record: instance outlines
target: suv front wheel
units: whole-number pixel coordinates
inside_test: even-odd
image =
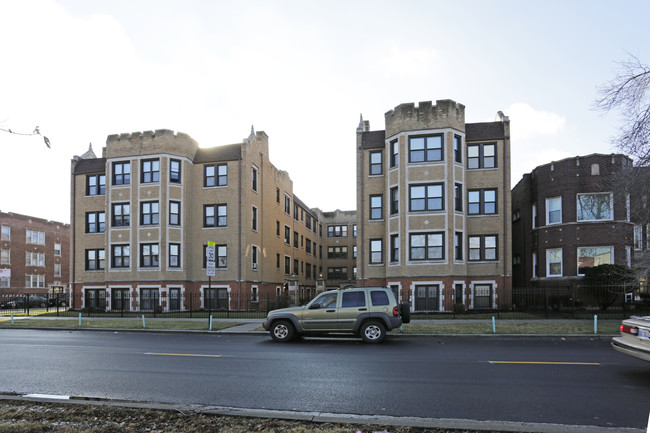
[[[283,320],[279,320],[272,325],[270,332],[273,340],[279,342],[287,342],[293,339],[295,334],[295,330],[293,326],[289,321]]]
[[[363,324],[360,331],[361,337],[366,343],[380,343],[384,340],[386,335],[386,331],[385,326],[381,323],[377,321],[368,321]]]

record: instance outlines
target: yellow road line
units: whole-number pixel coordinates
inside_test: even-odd
[[[145,355],[164,356],[177,356],[198,357],[211,357],[215,358],[222,357],[222,355],[217,355],[197,354],[188,354],[168,353],[144,353]]]
[[[491,364],[521,364],[544,365],[578,365],[599,366],[600,363],[576,362],[545,362],[539,361],[541,362],[529,361],[487,361]]]

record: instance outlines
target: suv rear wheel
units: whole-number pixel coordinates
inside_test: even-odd
[[[386,331],[385,326],[381,323],[377,321],[367,321],[362,325],[361,330],[361,336],[365,343],[380,343],[384,340],[386,335]]]
[[[287,342],[293,339],[295,335],[295,330],[293,326],[289,321],[285,320],[279,320],[272,325],[270,332],[272,337],[274,341],[281,342]]]

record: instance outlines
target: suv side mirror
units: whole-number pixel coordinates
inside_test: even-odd
[[[317,303],[315,304],[313,304],[309,306],[310,311],[312,309],[320,309],[321,307],[321,305]]]

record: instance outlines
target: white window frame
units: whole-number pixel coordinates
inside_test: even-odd
[[[613,194],[610,192],[604,192],[602,193],[580,193],[576,195],[576,221],[582,222],[587,221],[609,221],[613,220],[613,208],[614,210],[613,201]],[[581,201],[580,200],[581,197],[590,196],[604,196],[606,195],[609,199],[609,213],[608,217],[604,218],[593,218],[595,219],[580,218]]]
[[[7,225],[2,225],[0,229],[0,240],[5,241],[10,241],[11,239],[11,226]]]
[[[614,264],[614,246],[584,246],[582,247],[578,247],[576,251],[576,271],[578,276],[582,276],[585,274],[580,272],[580,251],[584,249],[609,249],[609,262],[597,262],[594,256],[594,266],[597,266],[601,264]]]
[[[643,250],[643,229],[642,225],[639,225],[635,224],[633,230],[634,237],[633,235],[634,249],[635,251],[639,251]]]
[[[546,250],[546,276],[550,278],[555,278],[563,276],[563,255],[562,248],[553,248]],[[557,261],[551,261],[551,256],[555,253],[559,253],[559,258],[560,270],[559,274],[551,274],[551,264],[558,263]]]
[[[55,243],[54,246],[54,256],[61,256],[62,254],[62,244],[60,243]]]
[[[551,225],[558,224],[562,223],[562,199],[561,195],[556,197],[546,198],[546,225]],[[551,212],[559,212],[559,221],[551,221]],[[555,205],[559,205],[560,206],[557,208],[552,209],[550,208]]]

